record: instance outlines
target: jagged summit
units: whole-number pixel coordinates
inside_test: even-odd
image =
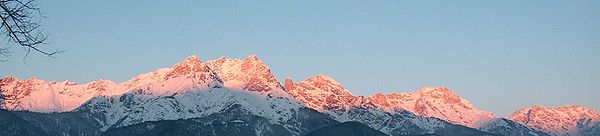
[[[393,93],[389,94],[377,93],[368,97],[360,96],[354,96],[339,83],[329,76],[321,75],[317,75],[309,78],[296,84],[288,84],[286,80],[286,90],[299,100],[307,104],[307,106],[320,110],[343,110],[355,107],[370,108],[380,109],[389,112],[403,111],[407,110],[416,114],[428,117],[436,117],[454,123],[471,127],[475,127],[482,122],[494,118],[493,113],[479,110],[468,101],[463,99],[447,87],[425,87],[411,93]]]
[[[254,54],[249,56],[243,60],[239,59],[234,59],[222,57],[216,60],[207,61],[206,63],[221,79],[224,83],[226,87],[234,89],[244,90],[248,90],[260,92],[267,92],[275,90],[283,90],[284,88],[271,72],[268,66]]]
[[[245,60],[249,60],[254,61],[259,60],[256,54],[250,54],[252,55],[248,55],[245,59]]]
[[[13,82],[15,80],[20,80],[18,78],[10,76],[7,76],[1,79],[0,80],[0,85],[2,83],[6,83]]]
[[[5,82],[6,83],[16,81],[20,81],[22,80],[16,77],[10,76],[5,76],[4,78],[0,79],[1,82]],[[24,80],[21,81],[32,81],[30,82],[37,81],[45,81],[37,78],[38,77],[33,76]]]
[[[475,127],[482,121],[494,118],[494,115],[490,112],[482,111],[476,108],[469,102],[459,96],[447,87],[426,87],[411,93],[395,93],[389,94],[377,93],[368,97],[358,96],[354,96],[339,83],[329,76],[318,75],[309,78],[296,84],[290,84],[286,81],[286,88],[288,92],[311,107],[316,109],[325,110],[333,108],[340,110],[356,107],[372,107],[390,112],[407,110],[419,115],[439,118],[454,123],[471,127]]]
[[[428,86],[424,87],[414,92],[421,93],[430,93],[435,92],[450,93],[454,93],[452,90],[447,87],[443,86],[435,87]]]
[[[448,88],[443,86],[441,87],[425,87],[410,93],[377,94],[367,97],[373,102],[380,107],[388,111],[392,111],[400,109],[407,110],[419,115],[430,117],[434,117],[449,121],[450,122],[463,125],[470,127],[478,127],[479,124],[494,117],[493,113],[484,111],[478,109],[467,100],[462,98],[457,94]]]
[[[144,90],[143,93],[150,95],[161,95],[167,93],[174,93],[179,91],[200,90],[214,86],[224,86],[233,89],[263,92],[279,91],[279,93],[283,92],[283,87],[271,72],[267,65],[255,55],[253,54],[243,60],[239,59],[221,58],[203,63],[200,58],[195,55],[188,56],[180,62],[175,64],[170,68],[161,68],[154,71],[142,74],[122,83],[116,83],[109,80],[98,80],[83,84],[79,84],[71,82],[66,82],[46,81],[33,77],[23,80],[10,76],[5,77],[0,80],[0,90],[4,97],[2,106],[4,109],[17,110],[48,111],[67,111],[72,110],[94,96],[115,95],[119,95],[134,90]],[[39,98],[45,100],[43,103],[36,98],[41,97],[49,97],[53,99]]]
[[[581,129],[586,129],[582,123],[589,124],[597,124],[600,119],[600,114],[595,110],[585,107],[578,105],[573,104],[559,107],[548,107],[537,105],[532,106],[518,110],[509,117],[510,119],[528,126],[540,131],[543,131],[555,135],[578,135]],[[594,122],[586,122],[590,120]]]
[[[307,79],[306,80],[306,81],[323,82],[337,85],[341,87],[341,84],[332,78],[332,77],[321,74],[318,74],[318,75],[310,77]]]
[[[319,74],[319,75],[310,77],[305,80],[298,83],[294,83],[290,80],[286,80],[286,91],[300,101],[307,105],[307,106],[320,111],[329,110],[344,110],[349,109],[358,105],[354,104],[362,99],[355,97],[339,83],[331,78],[331,77]]]
[[[284,89],[287,91],[292,90],[294,87],[294,82],[292,78],[291,77],[287,77],[285,80],[284,85]]]
[[[142,80],[136,84],[130,84],[131,88],[126,88],[130,91],[136,91],[143,94],[155,96],[167,95],[192,91],[199,91],[206,90],[210,88],[223,86],[221,80],[214,71],[213,71],[204,63],[202,63],[200,58],[195,55],[193,55],[176,64],[171,68],[157,70],[154,72],[143,74],[135,78],[135,80]]]
[[[123,93],[116,89],[120,85],[108,80],[103,80],[93,81],[83,84],[79,84],[67,81],[59,82],[50,82],[34,78],[30,78],[26,80],[21,80],[14,77],[6,77],[0,80],[0,104],[0,108],[5,109],[18,111],[19,110],[26,110],[40,112],[56,112],[69,111],[74,109],[81,105],[84,102],[95,96],[104,95],[113,95]]]
[[[198,62],[201,63],[201,59],[196,55],[192,55],[187,57],[186,58],[183,62],[189,62],[194,63]]]
[[[28,79],[26,80],[41,80],[39,79],[35,76],[33,76]]]
[[[331,77],[320,74],[319,75],[311,77],[301,82],[300,83],[300,84],[305,85],[309,85],[313,87],[314,87],[319,89],[314,91],[325,91],[330,92],[337,95],[351,96],[353,94],[347,90],[338,82],[332,78]]]
[[[294,115],[300,108],[311,108],[328,115],[339,121],[359,120],[372,127],[390,134],[405,134],[397,131],[406,131],[406,125],[416,130],[426,130],[422,133],[432,133],[449,124],[455,126],[461,125],[486,131],[498,131],[497,127],[503,127],[504,134],[529,133],[531,128],[557,135],[570,134],[588,134],[579,131],[600,132],[600,116],[597,111],[578,105],[571,105],[553,108],[535,105],[515,112],[510,119],[530,127],[523,127],[509,120],[494,118],[493,113],[480,110],[457,93],[446,87],[425,87],[412,92],[396,93],[376,93],[370,96],[355,96],[341,84],[331,77],[321,74],[310,77],[302,81],[296,82],[289,77],[285,79],[284,85],[275,77],[268,66],[254,54],[242,59],[222,57],[204,62],[198,57],[194,55],[188,57],[168,68],[161,68],[151,72],[141,74],[123,83],[118,83],[108,80],[98,80],[80,84],[68,81],[46,81],[33,77],[23,80],[9,76],[0,79],[0,108],[14,111],[23,110],[38,112],[59,112],[85,110],[94,112],[94,116],[106,120],[98,122],[106,129],[115,126],[125,126],[150,121],[185,119],[205,116],[220,112],[234,105],[240,105],[248,112],[258,116],[267,118],[271,123],[281,123],[300,116]],[[508,130],[513,127],[520,128],[516,131]],[[299,134],[304,130],[293,130]]]
[[[449,89],[445,87],[427,87],[411,93],[393,93],[389,94],[377,93],[367,97],[353,95],[338,82],[329,76],[317,75],[306,79],[295,84],[291,79],[286,79],[286,91],[309,107],[328,114],[340,121],[358,121],[362,122],[389,134],[397,134],[402,129],[397,126],[417,125],[417,127],[432,132],[423,132],[426,133],[434,133],[442,123],[435,119],[426,117],[435,117],[453,123],[468,126],[472,126],[482,118],[492,118],[493,116],[474,108],[468,101],[462,99]],[[384,119],[392,116],[397,119]],[[415,117],[414,113],[421,116]],[[447,102],[446,98],[452,100]],[[427,120],[423,122],[420,121]]]
[[[174,65],[171,72],[168,73],[165,77],[165,79],[167,79],[175,77],[181,75],[186,75],[198,73],[203,72],[208,72],[208,73],[212,72],[207,66],[202,63],[201,62],[200,58],[194,55],[187,57],[186,59],[179,63]]]

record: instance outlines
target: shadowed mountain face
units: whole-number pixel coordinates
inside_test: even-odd
[[[272,124],[267,118],[252,115],[247,111],[237,105],[219,113],[213,114],[205,117],[177,120],[152,121],[134,125],[107,130],[103,135],[112,136],[152,136],[175,135],[213,136],[240,135],[294,135],[283,126],[278,124]],[[301,127],[310,130],[337,123],[337,121],[328,118],[317,113],[313,110],[303,109],[299,118],[304,126]]]
[[[498,119],[493,119],[481,125],[482,126],[477,129],[492,133],[501,135],[512,136],[518,135],[519,136],[550,136],[547,133],[535,130],[524,125],[518,123],[514,121],[503,118],[496,118]]]
[[[49,133],[43,130],[37,126],[19,117],[13,113],[9,111],[4,110],[0,110],[0,129],[0,135],[7,136],[15,136],[20,135],[24,136],[31,135],[49,135]]]
[[[38,113],[25,111],[11,112],[4,110],[0,110],[0,130],[0,134],[4,136],[41,136],[48,135],[52,136],[57,135],[87,135],[92,136],[101,134],[100,127],[96,120],[86,113],[76,112],[52,113]]]
[[[369,127],[369,126],[363,124],[358,122],[346,122],[342,123],[323,127],[315,130],[304,135],[307,136],[333,136],[337,135],[344,136],[387,136],[387,134],[381,132]]]

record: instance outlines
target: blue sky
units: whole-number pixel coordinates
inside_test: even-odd
[[[79,1],[61,0],[57,1],[39,1],[39,5],[49,18],[43,20],[45,31],[51,34],[46,49],[61,48],[69,51],[52,58],[33,53],[23,61],[24,50],[15,46],[11,48],[14,52],[9,61],[0,63],[0,76],[12,75],[21,78],[36,77],[47,80],[86,82],[99,79],[124,81],[141,73],[149,72],[161,67],[169,67],[190,55],[197,55],[204,60],[216,59],[221,56],[244,58],[250,54],[256,54],[269,65],[272,71],[280,80],[290,76],[297,81],[320,73],[332,76],[355,94],[368,95],[378,92],[388,93],[413,91],[424,86],[447,86],[483,110],[492,111],[501,116],[509,115],[517,109],[531,105],[557,106],[575,104],[600,109],[600,44],[600,1],[373,1],[183,1]]]

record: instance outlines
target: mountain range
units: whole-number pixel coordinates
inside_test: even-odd
[[[472,104],[447,87],[427,87],[407,93],[374,94],[370,96],[360,96],[354,95],[331,77],[324,75],[315,75],[297,83],[288,77],[282,84],[271,72],[268,66],[254,54],[244,59],[222,58],[203,62],[197,56],[190,56],[169,68],[161,68],[154,71],[142,74],[122,83],[118,83],[108,80],[98,80],[83,84],[67,81],[45,81],[34,77],[24,80],[8,76],[0,80],[0,135],[323,135],[348,134],[381,135],[518,135],[526,136],[567,135],[600,135],[600,114],[592,109],[576,105],[569,105],[561,107],[532,106],[518,110],[506,118],[497,117],[491,112],[479,110]]]

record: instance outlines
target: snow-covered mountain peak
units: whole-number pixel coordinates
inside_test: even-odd
[[[201,62],[200,58],[194,55],[188,57],[179,63],[175,64],[172,68],[162,69],[149,73],[143,74],[125,83],[128,88],[125,88],[130,91],[137,91],[137,92],[145,95],[160,96],[169,95],[179,93],[184,93],[190,91],[206,90],[208,88],[222,86],[222,82],[215,72],[212,71],[206,64]]]
[[[12,77],[3,78],[0,85],[2,96],[3,96],[1,105],[3,109],[16,110],[26,110],[48,112],[58,111],[59,112],[72,110],[76,108],[93,97],[100,96],[110,96],[119,95],[133,90],[148,95],[161,95],[193,90],[201,90],[201,88],[208,88],[216,86],[222,86],[222,83],[216,74],[210,70],[210,68],[201,62],[197,56],[191,56],[176,64],[171,68],[162,68],[149,73],[142,74],[124,83],[118,83],[108,80],[98,80],[83,84],[79,84],[67,81],[59,82],[54,81],[50,82],[38,79],[34,77],[26,80],[22,80]]]
[[[300,109],[311,108],[326,114],[338,121],[359,121],[388,134],[404,134],[408,131],[417,130],[421,133],[433,133],[449,127],[461,125],[490,132],[504,131],[506,136],[532,132],[530,128],[518,124],[521,123],[537,130],[557,135],[570,134],[581,134],[581,130],[595,134],[600,131],[600,116],[597,111],[577,105],[571,105],[553,108],[541,106],[532,106],[515,112],[510,120],[494,118],[493,113],[480,110],[457,93],[446,87],[426,87],[412,92],[398,93],[376,93],[370,96],[355,96],[340,83],[328,76],[320,74],[295,83],[291,78],[286,78],[283,86],[272,73],[269,67],[254,54],[241,59],[221,57],[217,59],[203,62],[196,56],[190,56],[168,68],[161,68],[151,72],[142,74],[122,83],[118,83],[108,80],[99,80],[81,84],[68,81],[44,81],[34,77],[24,80],[9,76],[0,79],[0,108],[10,110],[28,110],[38,112],[62,112],[66,111],[89,112],[102,126],[103,130],[137,124],[149,121],[174,120],[205,117],[224,112],[230,109],[238,108],[247,114],[266,118],[270,123],[283,125],[287,130],[293,129],[295,136],[306,130],[296,130],[294,126],[284,125],[290,122],[299,122],[294,118],[306,116],[299,114]]]
[[[310,77],[305,81],[317,82],[321,82],[329,84],[333,84],[339,86],[341,86],[341,84],[334,79],[332,77],[321,74],[318,74],[318,75]]]
[[[144,73],[137,76],[123,83],[124,88],[122,89],[127,90],[128,90],[141,86],[151,83],[159,81],[164,79],[166,75],[172,71],[172,68],[161,68],[152,72]]]
[[[330,77],[322,75],[317,75],[300,82],[291,84],[291,80],[286,81],[286,90],[300,101],[304,102],[307,106],[321,111],[326,110],[344,110],[357,107],[364,108],[371,108],[381,110],[392,113],[398,112],[402,112],[406,110],[422,116],[439,118],[453,123],[475,128],[480,124],[494,117],[493,113],[479,110],[468,101],[462,98],[447,87],[428,87],[409,93],[393,93],[389,94],[377,93],[368,97],[360,96],[354,96],[339,83],[334,80]]]
[[[1,79],[0,80],[0,84],[5,84],[13,82],[20,79],[18,79],[18,78],[10,76],[7,76]]]
[[[273,123],[282,123],[290,120],[295,112],[304,107],[284,91],[279,83],[271,73],[269,69],[260,59],[239,59],[221,58],[201,63],[199,59],[189,57],[171,68],[162,69],[149,73],[143,74],[127,82],[138,86],[121,95],[112,97],[96,97],[77,110],[98,113],[100,119],[102,119],[103,129],[107,129],[111,127],[119,127],[136,124],[148,121],[167,120],[174,120],[207,116],[216,113],[222,112],[232,106],[238,105],[251,114],[268,118]]]
[[[416,91],[414,95],[418,95],[419,96],[421,100],[432,101],[439,101],[448,104],[458,104],[458,105],[470,110],[477,109],[467,100],[463,99],[457,94],[448,88],[446,87],[424,87],[424,88],[417,91]]]
[[[118,83],[116,83],[110,80],[98,80],[94,81],[87,83],[86,88],[86,90],[88,90],[96,92],[99,94],[102,94],[111,95],[111,91],[113,91],[111,87],[116,86],[118,86]],[[74,84],[70,84],[67,82],[64,84],[68,86],[71,85],[71,86]],[[116,94],[121,94],[119,93],[118,93]],[[112,90],[109,90],[110,89]]]
[[[342,122],[347,121],[358,121],[389,134],[397,134],[398,126],[416,125],[415,127],[427,131],[423,133],[433,133],[447,122],[440,121],[445,120],[449,122],[464,125],[471,124],[486,114],[478,112],[478,110],[465,110],[462,105],[444,102],[443,98],[454,93],[445,87],[428,88],[410,93],[395,93],[389,94],[377,93],[369,97],[359,96],[354,96],[339,83],[334,80],[330,77],[322,75],[317,75],[295,84],[291,79],[286,79],[286,91],[309,107],[327,114]],[[435,96],[440,99],[429,99],[429,96]],[[416,116],[412,113],[425,114],[421,116]],[[428,118],[426,117],[436,117],[441,119]]]
[[[299,83],[302,85],[309,85],[317,89],[313,91],[323,91],[342,96],[352,96],[351,92],[350,92],[344,88],[341,84],[332,78],[331,77],[320,74],[319,75],[311,77]]]
[[[21,82],[34,83],[38,83],[47,82],[44,80],[38,79],[37,77],[33,76],[27,79],[23,80],[19,79],[20,78],[9,76],[7,76],[5,77],[1,79],[0,78],[0,83],[4,83]]]
[[[206,63],[220,78],[224,83],[225,87],[232,89],[253,91],[262,92],[279,91],[283,91],[283,88],[280,83],[271,72],[268,66],[261,60],[256,57],[256,55],[249,55],[245,60],[238,59],[234,59],[222,57],[216,60],[207,61]]]
[[[15,110],[26,110],[42,112],[57,112],[68,111],[76,108],[92,97],[102,95],[115,95],[123,93],[118,90],[121,85],[108,80],[102,80],[94,81],[84,84],[79,84],[67,81],[59,82],[54,81],[49,82],[35,78],[30,78],[26,80],[20,80],[17,78],[11,77],[8,77],[1,79],[0,84],[0,106],[2,109]]]
[[[285,92],[286,91],[292,90],[295,84],[294,83],[293,79],[289,77],[288,76],[285,80],[284,85]]]
[[[209,75],[213,72],[205,65],[201,62],[200,58],[196,57],[198,56],[193,55],[186,58],[186,59],[179,63],[174,65],[171,72],[168,73],[165,77],[165,79],[173,78],[179,76],[185,75],[190,76],[197,76],[204,75],[201,73],[205,73]],[[203,77],[206,78],[210,78],[208,77]],[[199,75],[196,74],[201,74]]]
[[[0,83],[9,83],[17,81],[21,81],[19,78],[11,76],[7,76],[5,77],[1,79],[0,78]],[[22,81],[32,81],[38,80],[37,78],[33,77],[30,78]]]
[[[412,94],[415,99],[414,107],[412,109],[408,108],[409,109],[417,114],[425,116],[441,118],[450,122],[463,125],[470,127],[476,128],[483,122],[495,117],[492,112],[483,111],[478,109],[472,104],[467,100],[462,98],[457,94],[453,91],[445,87],[426,87],[422,89],[417,91]]]
[[[286,91],[297,99],[302,102],[309,107],[315,109],[319,111],[332,110],[344,110],[349,109],[356,106],[360,106],[360,104],[355,104],[362,102],[362,98],[353,96],[348,90],[345,90],[343,86],[334,80],[330,77],[322,75],[318,75],[316,76],[310,77],[307,79],[298,83],[294,83],[290,80],[286,80]]]
[[[1,79],[0,78],[0,83],[11,82],[15,80],[16,80],[16,78],[11,76],[7,76],[5,77]]]
[[[250,61],[255,61],[259,60],[256,54],[252,54],[250,55],[249,55],[244,59]]]
[[[477,127],[480,123],[495,117],[493,113],[479,110],[467,100],[462,98],[457,94],[448,88],[446,87],[425,87],[421,89],[410,93],[375,94],[368,97],[369,101],[374,103],[378,107],[387,111],[407,110],[419,115],[439,118],[448,121],[452,123],[464,125],[470,127]]]
[[[558,107],[547,107],[538,105],[534,105],[529,107],[518,110],[509,117],[510,119],[528,126],[533,128],[537,130],[547,132],[554,135],[573,135],[578,133],[578,124],[582,121],[588,121],[590,118],[592,121],[600,119],[600,114],[596,110],[577,105],[570,105]]]
[[[426,86],[428,87],[424,87],[416,91],[417,93],[428,94],[447,94],[445,93],[452,94],[456,94],[448,88],[443,86],[438,87],[434,87]]]
[[[51,81],[48,83],[52,84],[57,85],[72,86],[77,85],[80,83],[69,81],[70,80],[67,80],[63,81]],[[94,82],[93,80],[92,82]]]
[[[32,80],[34,81],[41,80],[39,79],[35,76],[33,76],[28,79],[26,80]]]
[[[187,64],[191,63],[195,64],[197,63],[201,63],[201,59],[197,56],[196,55],[193,55],[186,57],[186,59],[180,63],[189,63]]]

